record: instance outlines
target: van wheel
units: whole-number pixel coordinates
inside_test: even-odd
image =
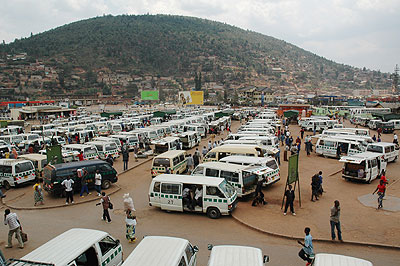
[[[9,190],[11,187],[8,181],[4,181],[3,184],[4,188],[7,190]]]
[[[102,189],[106,189],[110,188],[111,184],[112,183],[108,180],[104,180],[102,184]]]
[[[219,210],[217,208],[211,207],[207,209],[207,216],[212,219],[217,219],[219,218],[221,214]]]

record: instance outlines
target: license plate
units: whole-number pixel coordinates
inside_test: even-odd
[[[29,176],[24,176],[24,179],[27,179],[28,177]]]

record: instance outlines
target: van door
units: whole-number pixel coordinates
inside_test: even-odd
[[[159,182],[155,182],[153,186],[152,191],[150,194],[150,200],[153,206],[160,207],[161,205],[161,200],[160,202],[161,196],[160,192],[161,188],[161,183]]]
[[[98,264],[102,266],[113,265],[111,266],[119,265],[121,264],[123,260],[122,253],[122,247],[120,244],[118,240],[114,240],[111,236],[106,236],[106,237],[97,243],[96,245],[100,251],[98,253],[101,258],[101,264]]]
[[[99,259],[97,255],[96,249],[98,249],[94,246],[91,246],[91,247],[81,254],[75,259],[75,264],[78,265],[102,265],[99,263]]]
[[[161,183],[161,198],[160,200],[161,204],[160,208],[166,210],[183,211],[182,196],[182,186],[181,184],[173,183]]]

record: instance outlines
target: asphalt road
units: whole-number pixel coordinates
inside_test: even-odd
[[[193,244],[199,247],[198,265],[207,265],[209,254],[207,244],[211,243],[215,245],[220,244],[248,245],[261,248],[264,254],[271,256],[269,265],[302,265],[306,264],[296,255],[301,248],[294,240],[290,240],[272,237],[250,229],[238,223],[231,217],[223,217],[217,220],[210,219],[205,215],[181,213],[168,213],[156,208],[148,206],[148,190],[151,179],[150,173],[151,161],[119,176],[119,185],[123,188],[111,197],[115,207],[111,214],[112,223],[108,224],[101,221],[102,210],[100,206],[95,207],[95,202],[55,209],[17,211],[24,230],[29,234],[29,239],[24,250],[18,249],[14,238],[14,248],[8,250],[3,248],[7,238],[8,227],[4,226],[0,227],[0,233],[2,242],[2,250],[6,258],[19,258],[59,234],[71,228],[79,227],[103,230],[120,239],[124,249],[124,258],[128,256],[137,244],[129,244],[125,237],[125,228],[122,197],[124,193],[130,193],[133,197],[137,213],[137,236],[139,240],[146,235],[162,235],[182,237],[187,239]],[[344,245],[338,243],[326,244],[314,243],[316,253],[327,252],[348,255],[362,258],[372,261],[374,265],[399,266],[400,252],[395,250]],[[304,228],[297,228],[301,232]],[[286,225],[282,224],[283,231]],[[121,163],[119,159],[116,163]]]

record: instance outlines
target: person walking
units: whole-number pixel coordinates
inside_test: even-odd
[[[322,185],[323,182],[322,171],[319,171],[318,175],[319,181],[319,185],[318,194],[321,196],[322,195],[324,191]]]
[[[65,188],[66,200],[66,205],[69,205],[69,199],[71,203],[74,203],[73,196],[73,188],[74,182],[70,177],[68,175],[66,179],[62,181],[61,185]]]
[[[393,143],[398,145],[398,137],[396,133],[394,133],[393,138]]]
[[[311,201],[315,202],[314,201],[314,196],[316,201],[317,199],[318,201],[318,195],[319,185],[320,183],[319,178],[317,174],[316,174],[314,175],[313,175],[311,184],[312,190],[312,194]]]
[[[299,244],[303,246],[303,248],[299,251],[298,256],[308,263],[305,265],[307,266],[311,265],[312,261],[311,256],[315,255],[314,254],[312,241],[312,237],[310,233],[310,228],[308,227],[306,227],[304,231],[305,233],[304,243],[300,242],[302,241],[297,241]]]
[[[286,189],[284,197],[286,197],[286,202],[284,211],[284,215],[287,215],[287,210],[290,205],[290,210],[293,216],[296,216],[296,214],[294,210],[293,203],[295,198],[295,194],[293,189],[292,191],[292,187],[293,186],[289,185],[287,191]]]
[[[16,213],[11,213],[10,209],[6,209],[4,213],[4,224],[9,226],[8,239],[8,244],[4,247],[8,248],[12,248],[12,236],[15,234],[19,244],[19,246],[22,250],[24,247],[24,245],[21,234],[22,230],[21,231],[21,226]]]
[[[303,139],[305,130],[303,129],[305,128],[301,128],[300,132],[301,136],[301,139]]]
[[[123,169],[125,172],[128,168],[129,154],[129,150],[126,148],[124,148],[122,152],[123,158]]]
[[[99,170],[96,170],[95,179],[95,189],[97,192],[98,193],[97,196],[101,196],[101,187],[102,179],[102,175],[101,175]]]
[[[87,194],[87,196],[91,194],[88,189],[88,182],[87,177],[88,179],[88,173],[86,169],[78,169],[78,172],[81,171],[81,188],[80,197],[82,198],[84,197],[83,194],[85,191]]]
[[[193,158],[191,154],[188,154],[187,157],[187,165],[189,173],[193,170],[194,162]]]
[[[135,162],[138,162],[138,148],[137,144],[135,144],[134,149],[134,154]]]
[[[197,151],[196,151],[193,156],[194,168],[197,167],[197,166],[200,162],[199,152]]]
[[[35,206],[40,203],[42,205],[44,204],[43,189],[42,185],[43,181],[40,177],[34,186],[33,185],[34,191],[34,206]]]
[[[275,159],[279,166],[280,166],[281,162],[280,161],[280,149],[278,146],[277,150],[278,150],[276,154],[275,155]]]
[[[81,150],[80,153],[79,152],[78,157],[79,161],[84,161],[84,158],[83,153]]]
[[[136,216],[134,215],[130,209],[129,208],[126,212],[126,220],[125,218],[126,226],[126,237],[129,242],[130,243],[134,243],[136,240],[135,234],[137,222],[136,220]]]
[[[331,231],[331,237],[333,242],[336,238],[335,231],[335,227],[336,227],[339,241],[343,241],[342,238],[341,230],[340,217],[340,204],[338,200],[336,200],[334,201],[334,205],[331,209],[330,221]]]
[[[385,193],[386,189],[386,185],[383,180],[380,180],[380,182],[374,192],[372,194],[374,195],[378,190],[378,193],[377,193],[379,197],[378,198],[378,205],[377,209],[383,208],[383,200]]]
[[[205,145],[204,147],[203,145],[202,154],[203,160],[208,151]]]
[[[98,202],[96,205],[97,206],[101,204],[103,208],[103,213],[102,220],[106,221],[106,219],[108,223],[111,223],[111,221],[108,209],[109,209],[111,205],[110,198],[111,197],[107,196],[105,192],[102,192],[102,196],[99,204]]]

